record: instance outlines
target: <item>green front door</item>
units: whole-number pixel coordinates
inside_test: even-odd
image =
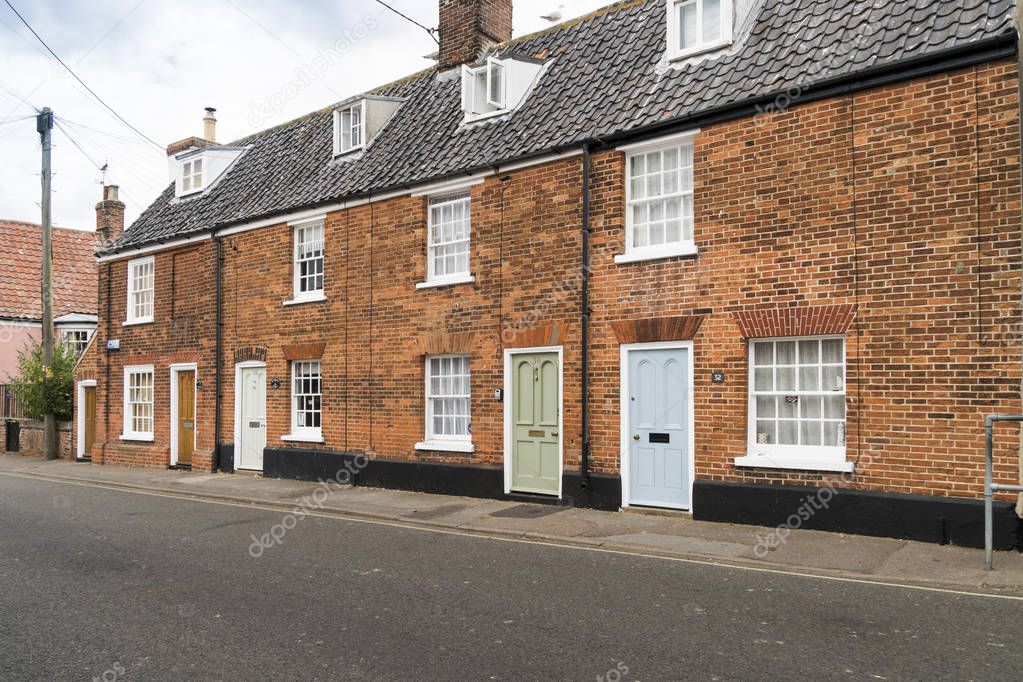
[[[534,354],[513,354],[511,363],[512,381],[512,461],[512,491],[555,495],[559,493],[560,448],[559,444],[560,410],[559,382],[560,371],[557,353],[538,353]]]

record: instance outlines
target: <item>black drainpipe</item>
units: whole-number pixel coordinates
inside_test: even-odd
[[[222,364],[221,360],[222,346],[222,289],[223,267],[223,247],[222,238],[214,235],[215,249],[215,327],[215,402],[214,449],[212,456],[212,468],[214,472],[220,471],[221,424],[222,402]]]
[[[581,424],[582,440],[581,461],[582,489],[588,488],[590,478],[589,463],[591,447],[589,429],[589,383],[588,379],[589,361],[588,345],[590,318],[589,289],[590,265],[590,214],[591,144],[588,140],[583,146],[582,199],[582,229],[581,314]]]

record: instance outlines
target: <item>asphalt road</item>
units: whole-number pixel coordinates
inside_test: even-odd
[[[736,679],[1023,679],[1023,602],[793,576],[458,535],[321,517],[300,518],[276,543],[260,552],[252,541],[283,522],[283,513],[89,487],[0,476],[0,680],[305,679],[560,679],[583,680]]]

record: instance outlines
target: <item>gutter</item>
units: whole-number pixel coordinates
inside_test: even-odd
[[[792,105],[800,105],[893,83],[963,68],[1017,55],[1017,36],[1013,31],[990,38],[915,58],[875,67],[819,83],[802,90],[795,87],[746,100],[622,132],[601,136],[601,141],[609,145],[633,142],[737,119],[755,116],[782,97],[790,98]],[[426,179],[417,185],[437,184],[491,171],[495,168],[578,151],[585,148],[590,139],[579,143],[572,143],[503,160],[479,165]],[[374,190],[355,193],[339,199],[326,200],[289,211],[310,211],[340,203],[363,200],[375,195],[410,191],[413,186],[406,183],[397,183]],[[224,223],[209,232],[214,238],[219,232],[251,222],[267,220],[290,213],[269,213],[264,216]],[[127,247],[122,251],[130,252],[172,241],[165,238]],[[103,254],[102,258],[115,258],[121,250]],[[174,242],[202,235],[202,231],[196,231],[191,237],[183,236]],[[792,97],[791,90],[798,90],[798,96]]]
[[[581,471],[582,478],[581,488],[588,489],[590,480],[590,455],[591,447],[589,429],[589,340],[590,318],[589,289],[590,267],[590,240],[591,228],[590,224],[591,204],[590,194],[591,174],[591,144],[588,140],[583,147],[582,170],[582,217],[581,240],[582,247],[581,262],[581,304],[580,308],[581,322]]]
[[[222,436],[221,430],[222,412],[222,344],[223,308],[222,284],[223,278],[223,243],[222,238],[214,235],[213,239],[215,243],[215,328],[215,410],[214,449],[212,455],[212,469],[214,473],[220,470],[220,451]]]
[[[1013,19],[1016,32],[1015,40],[1016,46],[1018,115],[1020,152],[1020,160],[1023,165],[1023,29],[1023,3],[1017,2]],[[1023,486],[1023,428],[1021,428],[1019,438],[1018,461],[1018,479],[1019,485]],[[1018,517],[1023,518],[1023,491],[1018,494],[1015,510]],[[1021,281],[1020,296],[1021,315],[1023,313],[1023,281]],[[1023,345],[1021,345],[1021,369],[1023,369]],[[1021,377],[1021,398],[1023,398],[1023,377]],[[1023,179],[1021,179],[1021,191],[1023,191]],[[1023,242],[1023,231],[1021,231],[1021,242]]]

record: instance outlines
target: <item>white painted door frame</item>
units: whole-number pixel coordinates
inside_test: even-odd
[[[558,388],[559,396],[558,438],[559,462],[558,473],[558,499],[562,498],[564,463],[564,450],[563,446],[564,434],[564,367],[562,346],[543,346],[526,348],[505,348],[504,353],[504,392],[503,396],[504,410],[504,453],[503,457],[504,479],[504,494],[511,494],[512,474],[512,433],[512,402],[513,394],[511,368],[512,356],[522,354],[557,353],[559,368]]]
[[[196,418],[198,399],[198,393],[196,384],[198,380],[197,363],[192,363],[170,364],[170,466],[176,466],[178,461],[178,431],[177,427],[178,417],[178,404],[179,400],[178,389],[178,373],[185,371],[193,371],[193,437],[197,446],[198,441],[197,437],[198,427]]]
[[[242,401],[243,393],[240,389],[241,385],[242,370],[254,368],[266,368],[266,363],[262,361],[257,361],[251,360],[235,363],[234,391],[234,426],[233,430],[234,446],[234,469],[241,469],[239,465],[241,456],[241,451],[240,447],[241,441]]]
[[[630,402],[629,351],[668,350],[688,349],[688,424],[689,490],[690,508],[692,504],[692,493],[695,476],[695,426],[694,371],[694,341],[682,341],[653,342],[645,343],[621,344],[620,349],[620,472],[622,490],[622,508],[630,507],[630,483],[629,455],[631,448]]]
[[[98,385],[96,380],[82,380],[77,383],[77,396],[78,414],[76,422],[76,431],[77,435],[76,442],[76,458],[80,459],[87,455],[84,450],[85,426],[85,415],[84,404],[85,388],[91,387],[94,388]]]

